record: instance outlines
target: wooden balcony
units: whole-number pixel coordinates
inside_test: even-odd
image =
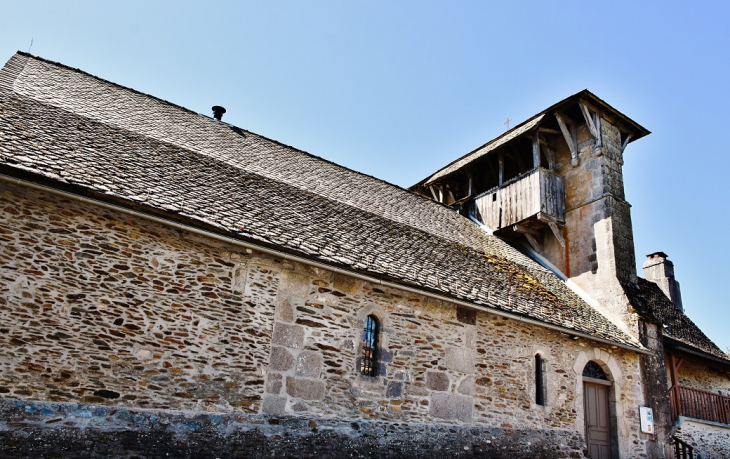
[[[670,389],[670,399],[673,419],[682,416],[730,425],[730,397],[724,396],[710,392],[677,385]]]
[[[496,230],[509,227],[516,224],[526,224],[530,226],[548,226],[545,222],[564,223],[565,193],[563,179],[552,171],[539,167],[514,178],[476,197],[474,201],[483,223],[491,229]]]

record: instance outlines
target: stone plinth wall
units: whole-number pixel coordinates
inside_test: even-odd
[[[571,431],[491,428],[448,424],[426,424],[370,421],[350,422],[341,420],[306,417],[252,415],[245,413],[229,413],[183,412],[167,410],[138,410],[113,407],[60,403],[40,403],[9,400],[0,400],[0,431],[0,456],[7,458],[170,458],[210,458],[235,457],[258,458],[325,458],[329,457],[378,458],[479,457],[511,459],[540,457],[547,459],[584,457],[582,436]]]
[[[40,403],[78,403],[117,413],[145,409],[216,413],[223,417],[257,415],[269,427],[269,420],[293,416],[331,425],[333,430],[310,440],[315,443],[326,438],[351,438],[339,428],[364,423],[387,423],[414,437],[393,436],[406,444],[433,444],[432,436],[417,433],[427,424],[449,446],[448,433],[470,435],[469,425],[481,432],[496,430],[505,451],[528,451],[535,441],[551,443],[549,450],[577,454],[584,430],[581,369],[590,360],[599,360],[614,381],[612,411],[621,457],[640,457],[650,437],[639,432],[638,407],[644,403],[638,355],[480,311],[372,284],[327,271],[285,261],[78,202],[5,185],[0,186],[0,397]],[[364,319],[372,313],[380,322],[377,377],[366,377],[358,372]],[[547,399],[546,407],[535,404],[535,356],[538,352],[544,358]],[[263,443],[280,446],[292,441],[279,432]],[[72,443],[80,438],[72,421],[67,437]],[[54,424],[44,421],[28,427],[30,433]],[[13,426],[27,428],[7,421],[12,439],[20,435]],[[259,442],[261,432],[242,429]],[[471,447],[466,440],[457,440],[458,448]],[[223,441],[217,433],[205,441]],[[488,445],[480,432],[478,445]]]
[[[681,418],[680,424],[674,435],[690,445],[694,448],[694,457],[697,459],[730,459],[730,426],[725,426],[717,424],[691,420],[686,418]]]

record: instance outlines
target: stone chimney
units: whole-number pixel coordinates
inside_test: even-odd
[[[680,285],[675,279],[674,272],[674,264],[668,259],[666,254],[662,252],[656,252],[651,254],[647,255],[647,259],[643,265],[644,278],[655,283],[656,283],[677,308],[684,312],[681,298]]]

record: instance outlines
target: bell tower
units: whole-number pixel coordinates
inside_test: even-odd
[[[601,304],[629,325],[634,321],[622,284],[637,282],[630,206],[625,197],[622,169],[624,151],[631,142],[647,135],[648,131],[585,89],[563,100],[457,160],[412,187],[413,191],[450,206],[498,236],[539,255]]]

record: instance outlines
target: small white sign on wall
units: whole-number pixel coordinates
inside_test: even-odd
[[[653,416],[653,412],[651,408],[642,406],[640,408],[640,416],[641,432],[653,434],[655,433]]]

